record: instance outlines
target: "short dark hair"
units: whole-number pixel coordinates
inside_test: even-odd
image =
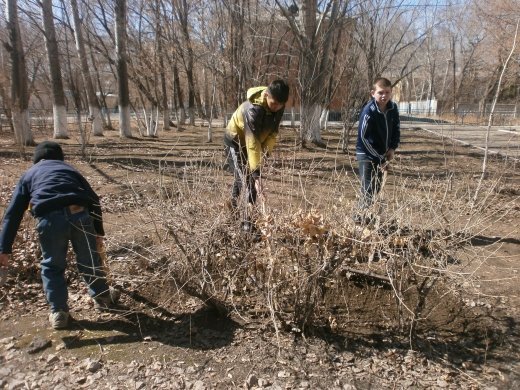
[[[385,88],[392,88],[392,84],[390,80],[386,78],[382,77],[379,77],[374,80],[372,87],[372,89],[375,89],[376,86],[379,86]]]
[[[34,165],[43,159],[48,160],[59,160],[64,161],[64,155],[63,151],[61,147],[58,143],[51,141],[44,141],[37,145],[34,151],[33,157],[33,161]]]
[[[277,101],[281,103],[286,103],[288,99],[289,95],[289,87],[285,80],[279,79],[272,81],[269,86],[268,89],[269,94]]]

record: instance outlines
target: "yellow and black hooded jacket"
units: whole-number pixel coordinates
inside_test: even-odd
[[[247,100],[240,105],[234,113],[228,124],[224,138],[224,143],[228,146],[232,147],[238,145],[247,156],[248,166],[254,177],[259,176],[263,153],[270,153],[275,145],[279,127],[283,114],[283,109],[276,112],[271,112],[268,107],[264,94],[267,87],[263,86],[248,89],[247,94]]]

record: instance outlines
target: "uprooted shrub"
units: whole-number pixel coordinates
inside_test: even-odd
[[[459,292],[470,276],[464,270],[478,265],[482,260],[471,245],[471,238],[506,211],[508,206],[503,204],[492,210],[487,209],[497,195],[495,184],[490,182],[489,191],[481,196],[478,204],[470,202],[472,181],[460,180],[461,185],[453,190],[451,180],[395,177],[393,187],[385,187],[370,213],[371,218],[362,225],[355,224],[351,217],[354,200],[341,198],[343,192],[356,190],[351,178],[341,174],[318,184],[322,187],[312,207],[305,206],[310,202],[295,202],[294,198],[310,198],[311,194],[286,191],[254,210],[242,209],[255,222],[256,231],[246,232],[241,229],[242,216],[237,217],[226,206],[230,178],[215,170],[199,166],[169,175],[166,166],[159,179],[151,176],[139,185],[156,191],[141,192],[137,187],[133,193],[139,194],[141,207],[137,208],[142,222],[135,228],[150,240],[134,253],[133,261],[147,273],[134,273],[133,279],[145,283],[168,283],[172,291],[181,290],[226,313],[233,311],[246,318],[266,318],[276,327],[299,333],[315,327],[337,328],[360,313],[370,294],[373,307],[380,311],[379,325],[407,330],[413,335],[442,305]],[[366,295],[362,302],[353,303],[353,296]],[[132,281],[132,277],[120,273],[116,278]],[[353,295],[353,285],[358,289]]]

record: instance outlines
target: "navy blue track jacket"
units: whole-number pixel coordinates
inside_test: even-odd
[[[99,198],[85,178],[73,167],[60,160],[41,160],[25,172],[20,179],[15,189],[10,203],[4,214],[3,227],[0,233],[0,253],[11,253],[14,240],[25,211],[29,208],[34,217],[41,217],[50,212],[71,205],[78,205],[86,207],[93,218],[95,231],[100,236],[104,235]]]
[[[358,136],[356,148],[356,154],[362,158],[366,156],[366,158],[376,163],[383,163],[385,160],[385,153],[390,149],[395,149],[399,146],[400,138],[400,122],[397,104],[392,101],[387,102],[387,109],[384,113],[380,111],[374,99],[365,105],[360,115],[358,129]]]

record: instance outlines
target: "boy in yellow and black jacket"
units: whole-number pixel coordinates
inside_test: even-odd
[[[279,126],[283,115],[285,104],[288,100],[289,88],[285,80],[275,80],[267,87],[258,87],[250,88],[247,92],[247,100],[237,108],[228,124],[224,138],[227,157],[227,164],[234,175],[231,205],[235,211],[237,207],[237,201],[244,183],[248,192],[247,196],[248,202],[254,204],[258,196],[264,196],[261,178],[261,167],[263,155],[271,152],[276,142]]]

